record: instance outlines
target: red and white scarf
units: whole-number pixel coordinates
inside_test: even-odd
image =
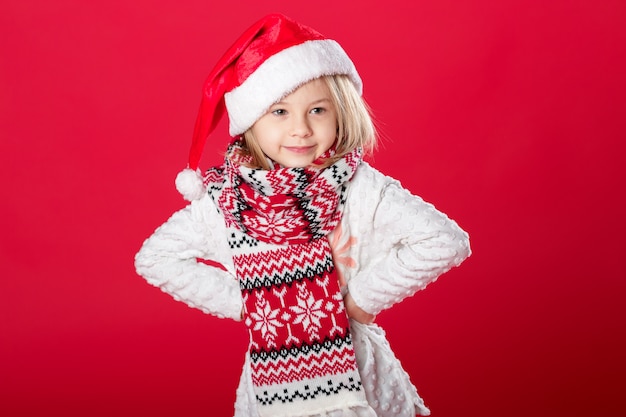
[[[205,178],[205,185],[225,219],[230,247],[244,302],[244,321],[250,332],[250,356],[252,380],[260,415],[273,417],[307,415],[368,405],[357,367],[346,313],[327,236],[340,222],[345,201],[345,191],[361,160],[360,150],[355,150],[326,168],[279,168],[262,170],[245,167],[237,149],[239,144],[235,142],[230,148],[223,166],[209,170]],[[323,157],[332,156],[332,151]]]

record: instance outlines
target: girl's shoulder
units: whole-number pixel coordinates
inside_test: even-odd
[[[355,217],[363,219],[370,219],[375,213],[380,203],[386,198],[385,196],[390,186],[395,187],[401,187],[399,181],[384,174],[366,162],[362,162],[359,166],[349,184],[347,192],[346,215],[354,220]]]
[[[386,175],[366,162],[362,162],[359,166],[350,183],[351,187],[358,189],[362,188],[366,191],[374,193],[378,191],[382,192],[387,187],[392,184],[394,185],[401,186],[399,181]]]
[[[378,216],[382,219],[401,217],[409,208],[420,209],[427,204],[421,197],[403,186],[400,181],[383,173],[366,162],[362,162],[352,179],[349,186],[347,198],[346,213],[351,217],[357,217],[371,220],[374,216]]]

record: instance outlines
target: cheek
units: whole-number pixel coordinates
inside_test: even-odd
[[[317,120],[314,127],[318,135],[328,136],[331,135],[336,135],[338,129],[338,125],[336,117],[329,117],[322,120]]]
[[[321,149],[319,150],[323,153],[324,152],[333,146],[336,140],[337,136],[337,128],[331,125],[325,127],[324,132],[322,136],[323,140],[320,141]]]
[[[325,136],[329,137],[330,138],[332,137],[333,142],[336,138],[338,130],[338,126],[336,122],[333,123],[329,123],[325,128]]]
[[[276,135],[275,129],[272,129],[271,126],[267,126],[267,124],[257,122],[252,129],[252,133],[257,142],[261,148],[268,146],[275,141]]]
[[[257,143],[260,149],[266,154],[270,154],[274,148],[274,141],[270,140],[267,136],[262,136],[261,138],[257,139]]]

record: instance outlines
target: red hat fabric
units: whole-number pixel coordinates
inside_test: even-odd
[[[189,201],[202,197],[204,191],[198,166],[207,137],[211,134],[226,110],[229,118],[229,131],[232,136],[240,135],[250,128],[267,110],[270,106],[308,81],[327,75],[344,74],[350,77],[358,91],[362,93],[362,82],[353,63],[338,43],[325,37],[318,32],[281,14],[271,14],[261,19],[244,32],[220,59],[205,81],[201,103],[195,126],[189,157],[188,168],[179,174],[176,181],[177,190]]]

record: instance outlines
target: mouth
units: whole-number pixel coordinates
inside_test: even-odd
[[[315,146],[287,146],[283,148],[291,152],[299,154],[305,154],[310,152],[314,147]]]

